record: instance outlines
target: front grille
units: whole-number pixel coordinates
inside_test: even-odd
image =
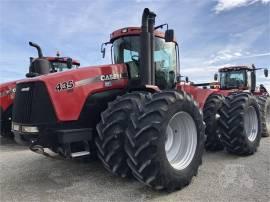
[[[20,123],[29,123],[31,118],[32,101],[35,84],[34,82],[30,83],[22,83],[17,85],[16,88],[16,94],[14,102],[13,119],[13,121]],[[29,91],[23,90],[24,89],[29,89]]]
[[[50,100],[46,87],[43,82],[35,82],[21,83],[16,85],[16,94],[14,102],[13,113],[13,121],[17,123],[28,124],[33,124],[38,125],[43,124],[54,123],[56,120],[54,109]]]

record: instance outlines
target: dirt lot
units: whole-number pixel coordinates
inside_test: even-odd
[[[132,179],[123,179],[113,176],[104,169],[99,161],[94,161],[89,163],[85,163],[80,161],[69,161],[61,159],[51,159],[31,152],[26,148],[17,145],[12,142],[2,139],[0,149],[0,163],[1,167],[0,178],[0,202],[11,201],[29,202],[46,201],[86,201],[84,202],[93,201],[155,201],[270,201],[270,138],[263,138],[261,144],[260,149],[255,155],[248,157],[239,157],[228,154],[225,152],[209,153],[205,153],[203,165],[200,168],[198,176],[194,178],[191,184],[187,187],[180,191],[172,193],[156,192]]]

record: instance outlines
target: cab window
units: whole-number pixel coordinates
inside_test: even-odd
[[[177,63],[176,58],[176,44],[172,42],[166,43],[164,39],[155,37],[155,45],[154,55],[156,84],[162,89],[172,88],[175,83],[175,79]],[[126,63],[129,68],[129,74],[131,78],[139,78],[139,66],[140,36],[127,36],[126,37],[122,37],[114,41],[113,44],[114,63],[118,64],[121,63]]]
[[[53,71],[60,72],[68,70],[71,70],[67,67],[67,63],[59,62],[51,62],[51,67],[50,71],[52,72]],[[80,66],[74,64],[73,64],[71,69],[76,69]]]
[[[220,79],[221,84],[221,88],[225,89],[229,89],[241,87],[245,87],[246,85],[246,72],[244,71],[230,71],[226,72],[221,72]]]

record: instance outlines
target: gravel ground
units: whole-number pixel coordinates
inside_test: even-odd
[[[11,201],[29,202],[46,201],[70,201],[75,202],[86,201],[113,201],[117,202],[122,201],[207,201],[270,201],[270,138],[263,138],[259,150],[255,155],[247,157],[240,157],[228,154],[225,152],[209,153],[205,153],[203,164],[199,170],[198,176],[193,178],[192,183],[187,187],[177,192],[172,193],[156,192],[132,179],[123,179],[113,176],[103,168],[99,161],[93,161],[88,163],[72,160],[54,159],[30,152],[27,148],[17,145],[12,142],[2,139],[0,149],[0,163],[1,167],[0,178],[0,202]]]

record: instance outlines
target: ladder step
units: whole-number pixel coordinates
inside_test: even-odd
[[[83,151],[79,152],[71,153],[71,157],[74,158],[82,156],[88,155],[91,153],[88,151]]]

